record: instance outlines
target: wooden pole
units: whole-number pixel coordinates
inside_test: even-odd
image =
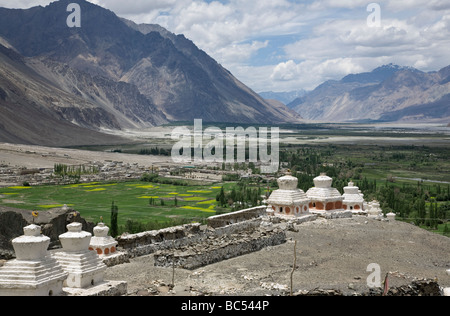
[[[293,296],[293,275],[296,268],[297,255],[296,253],[297,245],[297,241],[295,241],[294,250],[294,261],[292,270],[290,276],[290,296]]]

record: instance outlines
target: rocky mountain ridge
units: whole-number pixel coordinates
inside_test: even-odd
[[[98,129],[104,128],[111,129],[138,128],[158,125],[173,121],[192,121],[197,118],[210,122],[255,123],[273,124],[298,122],[301,118],[298,114],[284,106],[272,106],[257,94],[236,79],[233,75],[182,35],[175,35],[159,26],[151,25],[138,25],[120,18],[110,11],[86,1],[79,1],[81,12],[81,27],[70,28],[66,23],[68,0],[61,0],[44,7],[36,7],[25,10],[15,10],[0,8],[0,32],[1,42],[26,58],[27,65],[63,91],[83,100],[99,111],[91,116],[99,117],[96,122],[86,122],[86,118],[78,117],[75,113],[80,111],[80,105],[70,107],[66,105],[59,111],[64,119],[83,127]],[[109,117],[107,122],[98,121],[101,117]]]
[[[83,144],[117,144],[125,142],[122,138],[101,133],[93,129],[103,126],[114,128],[118,128],[119,124],[115,117],[92,102],[68,92],[64,91],[27,65],[25,58],[0,44],[0,141],[13,143],[28,144],[37,144],[49,146],[71,146]],[[84,128],[89,125],[90,129]]]
[[[450,109],[448,101],[450,96],[450,66],[444,68],[439,71],[426,73],[410,67],[402,67],[390,64],[379,67],[371,72],[366,73],[349,75],[338,81],[328,81],[319,86],[314,90],[302,97],[298,98],[288,105],[302,115],[305,119],[330,122],[378,121],[435,122],[447,122],[450,118]]]
[[[287,105],[294,101],[294,100],[303,96],[308,93],[307,92],[306,90],[301,89],[301,90],[290,91],[286,92],[275,92],[271,91],[259,92],[259,93],[264,99],[269,100],[275,100]]]

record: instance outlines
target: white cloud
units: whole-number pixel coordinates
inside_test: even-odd
[[[310,91],[325,81],[342,77],[351,73],[358,73],[364,71],[364,67],[360,65],[353,58],[334,58],[336,59],[316,60],[317,61],[310,60],[297,63],[292,60],[280,63],[274,67],[270,77],[277,86],[284,86],[288,87],[292,90],[298,89],[299,86]]]
[[[253,43],[237,43],[229,45],[223,48],[218,48],[215,53],[216,58],[220,59],[223,63],[229,64],[229,65],[248,61],[257,51],[268,46],[269,41],[262,42],[256,41],[251,42]]]
[[[394,63],[406,66],[412,66],[425,71],[437,70],[450,64],[450,56],[448,52],[450,48],[450,15],[432,9],[420,11],[414,17],[394,18],[386,14],[382,20],[381,27],[369,27],[364,19],[329,19],[314,26],[313,30],[303,38],[285,46],[286,58],[290,60],[285,63],[281,63],[274,68],[271,77],[274,81],[284,81],[286,86],[290,86],[293,81],[305,88],[307,83],[299,79],[303,74],[310,77],[310,86],[314,86],[328,79],[339,79],[347,74],[371,70],[385,63]],[[414,1],[409,1],[406,5],[411,8]]]
[[[159,12],[173,8],[177,3],[185,2],[187,1],[173,0],[134,0],[130,1],[116,0],[87,0],[90,2],[101,6],[107,8],[111,10],[117,14],[124,15],[138,15],[144,12],[158,11]]]
[[[302,88],[311,89],[328,79],[339,79],[347,74],[371,70],[385,63],[395,63],[408,66],[414,66],[424,70],[435,70],[450,64],[449,47],[449,20],[446,14],[450,6],[446,0],[408,0],[404,1],[384,0],[373,1],[363,0],[317,0],[311,1],[263,0],[257,1],[237,0],[204,2],[200,0],[188,1],[157,0],[147,5],[146,9],[138,6],[149,2],[141,0],[132,6],[136,12],[128,8],[126,16],[138,22],[157,23],[178,34],[182,33],[222,64],[246,84],[256,90],[276,90],[283,91]],[[381,28],[372,28],[367,25],[368,12],[366,7],[373,2],[379,3],[381,8]],[[254,65],[252,59],[263,49],[268,52],[266,65]],[[273,44],[276,37],[290,34],[295,40],[288,43],[277,43],[281,48]],[[121,0],[107,0],[109,8],[116,6],[120,15]],[[276,59],[280,61],[275,64],[269,49],[277,51]],[[169,8],[163,4],[170,4]]]
[[[14,8],[25,9],[41,5],[41,6],[45,6],[52,2],[54,2],[57,0],[2,0],[0,1],[0,5],[1,7],[10,8]]]
[[[276,81],[290,81],[296,79],[300,75],[299,66],[292,60],[288,60],[290,61],[280,63],[274,67],[273,71],[270,78]]]

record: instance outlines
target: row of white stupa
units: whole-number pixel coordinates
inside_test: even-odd
[[[269,205],[268,212],[274,215],[289,216],[297,217],[313,213],[322,214],[328,212],[335,212],[350,211],[354,214],[366,214],[371,217],[381,217],[383,213],[377,200],[366,204],[363,193],[351,181],[344,189],[344,193],[342,196],[337,189],[332,187],[332,178],[322,174],[314,179],[315,186],[307,191],[306,193],[302,190],[297,188],[298,183],[298,179],[289,174],[282,177],[277,180],[279,189],[272,192],[266,203]]]
[[[81,223],[74,223],[67,225],[68,232],[59,236],[63,250],[52,255],[48,250],[50,238],[41,234],[41,227],[33,224],[24,228],[24,235],[14,239],[12,243],[16,254],[16,259],[6,262],[4,266],[0,268],[0,296],[55,296],[69,294],[75,290],[85,289],[105,282],[103,278],[107,267],[102,260],[102,256],[112,255],[117,244],[114,238],[108,235],[109,228],[102,223],[94,228],[94,238],[90,233],[83,231]]]

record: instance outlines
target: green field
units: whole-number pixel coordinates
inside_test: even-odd
[[[181,222],[200,221],[210,216],[215,215],[218,208],[215,195],[220,192],[221,185],[195,186],[180,186],[143,182],[120,182],[118,183],[94,183],[59,186],[10,187],[0,189],[0,201],[1,205],[43,212],[52,208],[62,207],[64,204],[80,212],[81,216],[87,220],[95,223],[99,222],[101,215],[105,223],[110,224],[111,205],[113,201],[119,207],[119,227],[124,225],[131,220],[145,225],[151,222],[167,223],[180,221]]]

